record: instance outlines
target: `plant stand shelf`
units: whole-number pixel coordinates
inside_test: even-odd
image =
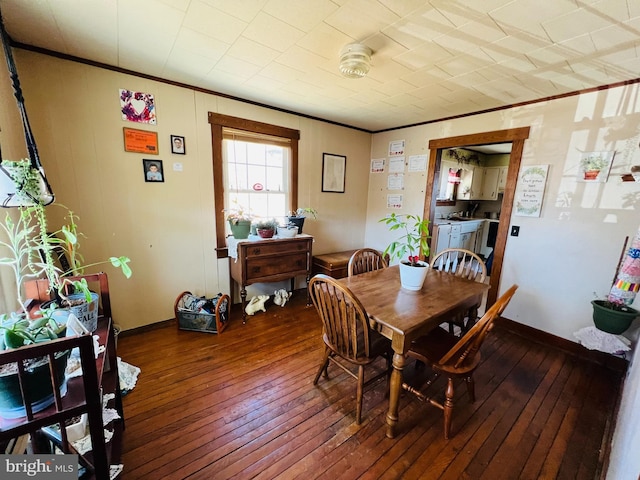
[[[87,413],[92,446],[92,451],[80,457],[80,462],[91,473],[84,478],[109,480],[109,465],[120,463],[122,432],[124,428],[124,419],[118,373],[117,355],[115,347],[115,337],[111,319],[102,317],[98,323],[98,330],[92,334],[99,336],[99,344],[105,346],[105,351],[95,358],[92,335],[74,336],[39,344],[31,345],[0,353],[0,365],[23,361],[27,359],[41,357],[78,348],[80,353],[80,359],[83,375],[67,380],[67,395],[61,396],[58,388],[54,388],[55,403],[42,411],[34,414],[28,411],[26,417],[8,420],[0,417],[0,443],[8,442],[12,439],[29,434],[32,440],[33,453],[51,453],[43,450],[41,440],[44,436],[41,428],[57,424],[62,431],[66,420]],[[114,435],[109,442],[105,442],[103,430],[101,389],[104,394],[111,393],[115,394],[114,407],[122,419],[113,422]],[[75,453],[67,440],[66,431],[57,445],[64,453]],[[55,362],[49,362],[53,370],[52,377],[55,386],[56,368]]]

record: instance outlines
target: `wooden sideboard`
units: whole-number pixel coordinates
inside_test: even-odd
[[[305,275],[307,284],[310,280],[312,261],[312,249],[313,237],[306,235],[291,238],[273,239],[267,239],[255,241],[240,241],[237,245],[237,258],[229,257],[231,279],[237,283],[240,289],[242,308],[243,323],[246,323],[246,286],[256,283],[282,281],[291,278],[291,290],[295,289],[295,276]]]

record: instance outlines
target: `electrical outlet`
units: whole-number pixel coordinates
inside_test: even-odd
[[[515,236],[515,237],[519,236],[519,232],[520,228],[519,226],[512,226],[511,229],[511,236]]]

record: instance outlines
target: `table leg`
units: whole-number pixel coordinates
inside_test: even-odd
[[[389,407],[386,419],[387,423],[387,429],[386,436],[389,438],[395,438],[395,427],[398,422],[398,418],[399,400],[402,388],[402,373],[405,363],[405,356],[398,353],[394,353],[393,360],[393,369],[391,375],[390,384]]]

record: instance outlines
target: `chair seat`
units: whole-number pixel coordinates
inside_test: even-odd
[[[389,340],[377,332],[372,330],[370,333],[370,349],[369,356],[364,355],[363,353],[350,360],[353,363],[361,365],[366,365],[372,363],[379,356],[384,356],[388,354],[392,355],[392,349]],[[323,335],[323,341],[327,347],[336,353],[333,349],[325,332]]]
[[[438,327],[425,335],[420,337],[412,342],[410,349],[410,354],[421,360],[426,363],[437,363],[457,342],[460,338],[440,327]]]
[[[438,327],[427,334],[413,341],[408,355],[430,365],[434,370],[456,376],[464,376],[469,372],[474,370],[481,361],[481,353],[478,352],[464,363],[456,367],[450,364],[441,364],[440,361],[461,339],[457,336],[440,327]]]

